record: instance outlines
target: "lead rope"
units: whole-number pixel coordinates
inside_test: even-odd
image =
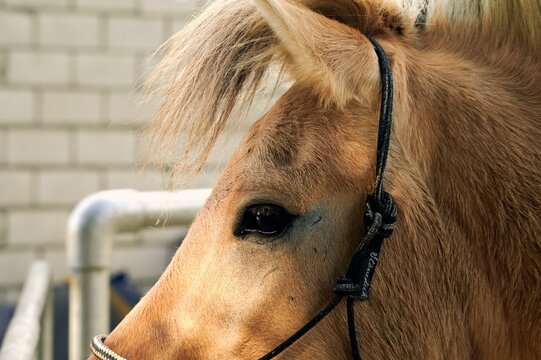
[[[393,82],[391,69],[388,58],[379,43],[369,36],[367,37],[374,47],[378,60],[382,85],[382,92],[377,145],[376,176],[374,191],[367,198],[365,208],[364,222],[367,230],[363,239],[354,254],[346,273],[338,279],[333,290],[336,295],[317,315],[291,336],[271,351],[258,360],[271,360],[285,350],[314,327],[332,311],[340,303],[343,298],[347,296],[347,317],[352,359],[361,360],[361,355],[356,335],[354,304],[355,300],[368,300],[371,281],[378,261],[383,240],[391,235],[397,221],[397,207],[391,195],[384,190],[383,180],[388,154],[392,124]]]
[[[388,154],[392,123],[393,83],[390,65],[385,52],[375,40],[368,36],[367,37],[374,47],[378,60],[381,75],[382,89],[377,148],[376,177],[374,192],[366,199],[364,222],[367,230],[363,239],[353,255],[352,260],[346,273],[338,279],[333,290],[336,295],[322,310],[300,329],[271,351],[258,360],[268,360],[274,358],[290,346],[315,326],[323,319],[340,303],[343,298],[347,296],[347,312],[348,330],[353,360],[362,360],[356,334],[354,304],[354,300],[368,300],[371,281],[378,261],[383,240],[391,235],[397,221],[397,208],[390,194],[384,190],[383,180]],[[95,356],[102,360],[126,360],[104,344],[105,335],[98,335],[91,341],[90,348]]]

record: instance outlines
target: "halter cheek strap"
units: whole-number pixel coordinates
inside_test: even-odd
[[[352,359],[361,360],[361,355],[356,335],[354,304],[355,300],[368,300],[371,281],[377,264],[384,239],[390,236],[397,223],[397,207],[391,195],[384,190],[383,179],[388,155],[392,123],[393,87],[392,73],[388,58],[380,45],[372,38],[367,36],[373,46],[377,56],[381,75],[382,91],[378,135],[376,169],[376,180],[373,193],[369,195],[366,201],[364,221],[366,229],[365,235],[355,252],[345,275],[341,276],[337,281],[334,288],[335,297],[315,316],[295,333],[259,360],[268,360],[274,358],[303,336],[331,312],[341,301],[345,296],[347,300],[347,317]]]
[[[373,38],[367,37],[374,47],[378,60],[381,75],[382,89],[377,148],[376,173],[376,180],[373,193],[366,199],[364,220],[366,231],[365,236],[356,250],[346,273],[337,280],[334,289],[335,297],[316,315],[309,322],[271,351],[258,360],[268,360],[277,356],[303,336],[329,314],[341,301],[345,296],[347,300],[347,318],[352,357],[355,360],[362,360],[356,334],[354,304],[355,300],[368,300],[371,281],[378,262],[383,240],[391,235],[397,223],[397,207],[391,195],[384,190],[383,179],[388,155],[392,123],[393,85],[391,69],[388,58],[380,45]],[[127,360],[104,345],[105,335],[98,335],[92,340],[90,347],[93,354],[101,360]]]

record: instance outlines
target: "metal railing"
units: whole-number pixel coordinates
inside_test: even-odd
[[[31,266],[27,276],[13,317],[8,326],[0,353],[0,360],[31,360],[35,359],[44,360],[52,360],[53,356],[53,310],[51,272],[49,265],[43,260],[36,260]]]
[[[69,360],[81,360],[86,358],[90,339],[97,334],[106,334],[109,330],[109,281],[111,264],[112,240],[114,234],[136,231],[159,223],[161,227],[189,225],[210,194],[210,189],[201,189],[176,192],[139,192],[132,190],[124,190],[106,191],[94,194],[82,200],[71,213],[67,229],[67,261],[70,274],[69,325]]]

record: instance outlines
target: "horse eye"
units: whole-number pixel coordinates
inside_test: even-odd
[[[281,234],[287,230],[293,220],[294,216],[290,214],[283,208],[279,206],[270,204],[257,204],[247,208],[244,213],[240,224],[235,232],[234,231],[235,236],[243,236],[251,233],[266,236],[276,236]]]

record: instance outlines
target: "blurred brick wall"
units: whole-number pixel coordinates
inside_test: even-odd
[[[53,264],[56,280],[65,277],[64,236],[67,217],[74,205],[86,195],[100,190],[119,188],[159,189],[163,187],[161,176],[155,173],[139,174],[137,162],[138,134],[146,119],[135,111],[132,91],[145,72],[144,60],[173,33],[178,31],[200,5],[200,1],[180,0],[0,0],[0,300],[14,297],[25,275],[29,263],[36,257],[45,257]],[[164,231],[150,229],[139,234],[120,236],[115,246],[115,268],[127,270],[139,279],[152,279],[158,276],[170,259],[172,242],[178,230]],[[215,178],[214,172],[205,175],[198,185],[210,185]]]

